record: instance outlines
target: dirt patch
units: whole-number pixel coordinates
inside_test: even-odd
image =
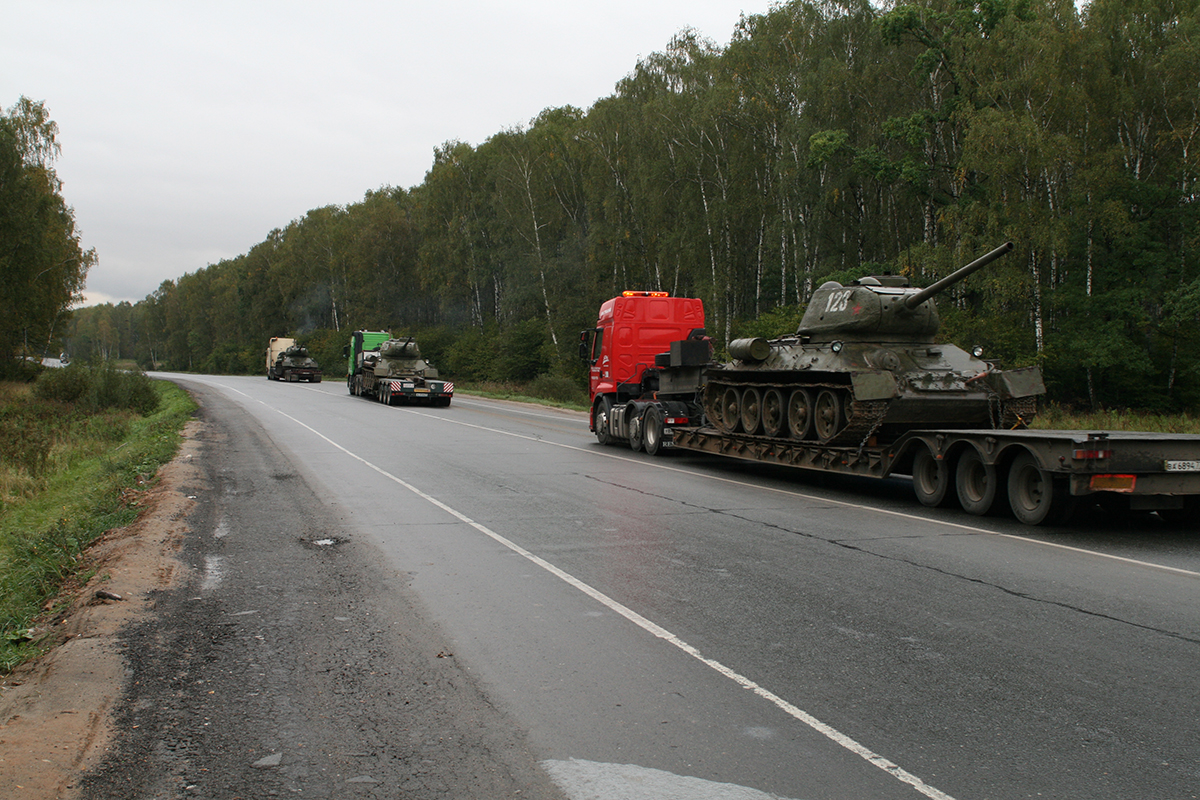
[[[79,775],[103,756],[111,731],[111,712],[121,696],[125,665],[116,634],[126,625],[153,610],[152,592],[172,587],[185,568],[177,558],[186,530],[187,514],[195,503],[180,488],[198,485],[201,479],[195,461],[200,451],[199,422],[193,421],[185,428],[183,446],[175,459],[160,470],[157,483],[139,499],[145,509],[133,525],[107,532],[84,554],[95,575],[85,586],[76,586],[60,599],[63,610],[44,623],[54,645],[46,654],[0,680],[0,784],[24,800],[55,800],[72,796]]]

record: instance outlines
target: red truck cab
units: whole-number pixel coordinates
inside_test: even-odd
[[[607,426],[609,412],[613,407],[654,394],[658,388],[659,366],[667,366],[663,357],[678,349],[684,341],[704,349],[703,361],[707,361],[709,346],[704,334],[704,311],[702,301],[694,298],[671,297],[665,292],[627,291],[601,305],[596,327],[580,333],[580,355],[589,365],[589,393],[593,404],[589,428],[596,433],[598,420],[602,428]]]

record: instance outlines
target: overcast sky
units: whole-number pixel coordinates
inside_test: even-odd
[[[477,145],[501,130],[526,125],[545,108],[573,105],[587,110],[650,53],[664,50],[674,33],[690,26],[721,46],[727,45],[741,16],[766,13],[771,0],[386,0],[197,2],[101,0],[0,0],[5,35],[0,50],[0,108],[10,109],[22,95],[44,103],[59,126],[60,157],[56,167],[85,248],[95,248],[99,260],[86,280],[88,303],[142,299],[167,281],[246,251],[312,208],[358,202],[367,191],[387,185],[409,188],[422,183],[436,147],[452,139]]]

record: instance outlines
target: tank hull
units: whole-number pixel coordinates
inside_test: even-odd
[[[797,336],[768,341],[765,357],[758,363],[734,362],[708,370],[704,399],[705,410],[710,423],[726,434],[740,433],[784,440],[846,445],[889,442],[909,430],[933,427],[976,429],[1024,427],[1036,412],[1036,397],[1045,391],[1037,369],[1001,371],[995,365],[952,345],[862,342],[803,343]]]

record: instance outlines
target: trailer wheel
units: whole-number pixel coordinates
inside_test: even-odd
[[[971,447],[964,451],[958,460],[955,472],[955,483],[958,499],[963,509],[969,513],[982,516],[991,512],[995,505],[998,494],[998,475],[995,466],[984,462],[983,458],[975,448]]]
[[[762,394],[762,422],[764,433],[771,437],[779,437],[783,432],[787,419],[783,393],[777,388],[772,387],[764,390]]]
[[[745,432],[752,435],[758,433],[762,417],[762,393],[756,387],[747,387],[740,393],[740,420]]]
[[[608,398],[601,396],[594,405],[592,412],[592,424],[598,443],[602,445],[610,444],[613,439],[610,429],[611,410],[612,406]]]
[[[927,507],[941,507],[947,505],[953,495],[949,490],[952,481],[950,471],[944,460],[935,458],[927,447],[920,446],[914,455],[912,471],[912,479],[914,491],[919,501]]]
[[[650,406],[647,410],[642,423],[645,448],[646,452],[651,455],[656,455],[661,451],[664,432],[664,419],[662,410],[657,406]]]
[[[1075,497],[1069,494],[1065,481],[1057,480],[1053,474],[1041,468],[1032,454],[1025,452],[1015,458],[1010,468],[1008,480],[1008,499],[1013,512],[1019,521],[1031,525],[1060,524],[1066,521],[1074,510],[1077,501]]]

